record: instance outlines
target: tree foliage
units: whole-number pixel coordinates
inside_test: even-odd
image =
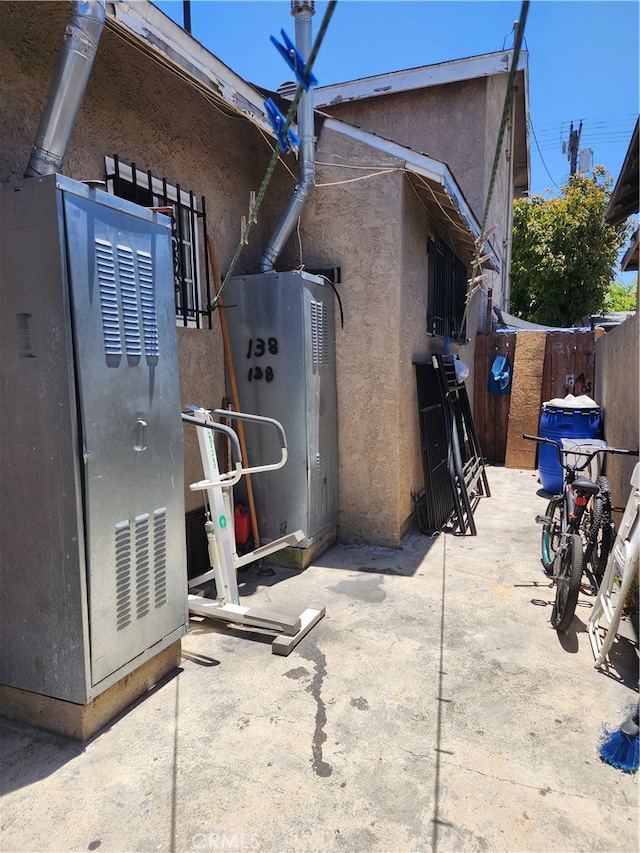
[[[638,281],[627,284],[618,281],[611,283],[606,294],[604,307],[606,311],[618,312],[633,311],[637,310]]]
[[[561,189],[563,196],[549,199],[539,196],[515,200],[514,212],[511,275],[511,312],[522,318],[546,325],[565,327],[579,323],[583,317],[603,309],[608,288],[613,278],[619,248],[623,245],[628,229],[626,225],[614,227],[603,223],[603,219],[610,193],[612,181],[602,166],[596,166],[590,175],[575,173]]]

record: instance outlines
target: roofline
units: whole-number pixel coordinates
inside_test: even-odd
[[[509,72],[509,61],[513,54],[513,49],[492,53],[373,76],[314,89],[314,104],[316,108],[349,101],[381,96],[396,93],[500,74]],[[528,51],[521,51],[519,57],[517,71],[528,70]]]
[[[620,267],[622,272],[638,271],[638,257],[640,241],[640,229],[636,229],[632,236],[628,247],[624,254],[620,263]]]
[[[107,2],[105,26],[128,41],[178,75],[186,78],[206,95],[225,105],[273,137],[274,131],[264,109],[262,94],[222,62],[182,28],[147,0],[136,0],[136,2]]]
[[[614,188],[610,197],[604,216],[604,222],[614,226],[623,222],[630,216],[638,212],[638,162],[640,145],[639,141],[640,135],[640,118],[637,118],[630,142],[619,174]]]
[[[448,166],[442,162],[416,152],[397,143],[328,116],[323,123],[323,129],[328,129],[375,148],[403,162],[404,169],[440,185],[449,197],[461,220],[475,241],[480,235],[481,228]],[[486,246],[496,270],[500,270],[500,261],[487,239]]]

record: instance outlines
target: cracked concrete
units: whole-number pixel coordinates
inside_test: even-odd
[[[534,472],[488,468],[492,497],[482,499],[476,512],[478,537],[408,535],[400,550],[337,545],[302,573],[277,568],[275,577],[260,578],[253,569],[240,575],[244,602],[291,610],[326,604],[327,614],[287,658],[271,655],[270,636],[193,620],[183,643],[182,668],[87,743],[80,744],[10,721],[1,721],[3,790],[0,844],[3,853],[37,851],[317,851],[603,851],[638,850],[638,780],[602,763],[596,751],[603,724],[618,725],[638,693],[637,638],[626,620],[608,672],[595,670],[586,627],[593,599],[582,595],[572,629],[560,637],[549,624],[553,594],[539,562],[540,530],[533,517],[544,509]]]

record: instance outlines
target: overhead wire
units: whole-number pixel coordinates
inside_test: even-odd
[[[518,64],[530,0],[523,0],[514,42],[513,53],[509,73],[502,116],[500,124],[490,179],[479,236],[476,241],[476,248],[472,265],[472,273],[467,292],[461,325],[461,329],[464,329],[472,296],[477,288],[476,282],[481,282],[484,276],[479,274],[484,244],[487,236],[487,226],[490,207],[497,174],[499,161],[505,132],[511,111],[511,106]]]
[[[404,171],[398,168],[391,168],[356,177],[339,181],[319,183],[314,185],[318,188],[339,186],[356,182],[369,179],[383,174],[387,174],[393,172]]]
[[[455,221],[445,209],[435,194],[433,189],[423,176],[415,174],[415,176],[425,188],[429,190],[432,196],[433,200],[440,209],[443,214],[449,221],[454,228],[468,236],[468,231]],[[407,170],[404,170],[409,174],[414,174],[416,173],[411,173]]]
[[[542,155],[535,131],[531,120],[529,117],[529,122],[530,128],[536,144],[541,161],[551,181],[556,188],[560,190],[560,188],[551,175],[544,159]]]
[[[295,180],[297,181],[297,177],[294,173],[290,168],[282,156],[280,156],[280,163],[291,176]],[[272,148],[271,142],[269,138],[262,128],[258,128],[260,133],[270,150],[274,150]]]
[[[255,221],[258,210],[263,200],[272,177],[279,158],[279,147],[277,143],[274,147],[272,156],[249,216],[248,220],[226,274],[217,293],[208,306],[208,310],[215,310],[228,281],[232,274]],[[316,58],[338,0],[330,0],[308,58],[305,64],[305,75],[310,76]],[[304,90],[302,84],[299,83],[281,131],[282,138],[286,139],[288,131],[291,125]]]

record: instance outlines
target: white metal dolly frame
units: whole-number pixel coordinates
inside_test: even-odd
[[[210,518],[205,524],[211,570],[188,580],[189,589],[213,579],[216,585],[216,600],[188,593],[189,612],[195,615],[279,632],[272,642],[272,653],[286,656],[325,614],[326,608],[308,608],[298,615],[241,606],[236,574],[238,569],[286,547],[295,545],[306,537],[300,529],[241,556],[237,555],[233,522],[232,487],[244,475],[276,470],[282,467],[287,461],[286,437],[282,425],[274,419],[226,410],[208,409],[192,406],[187,413],[182,413],[182,420],[196,426],[205,479],[190,485],[191,491],[205,491],[209,502]],[[232,428],[215,421],[214,417],[251,421],[274,426],[280,435],[281,457],[278,462],[265,465],[243,468],[237,434]],[[226,435],[235,454],[235,465],[232,471],[221,473],[219,469],[213,432],[220,432]]]

